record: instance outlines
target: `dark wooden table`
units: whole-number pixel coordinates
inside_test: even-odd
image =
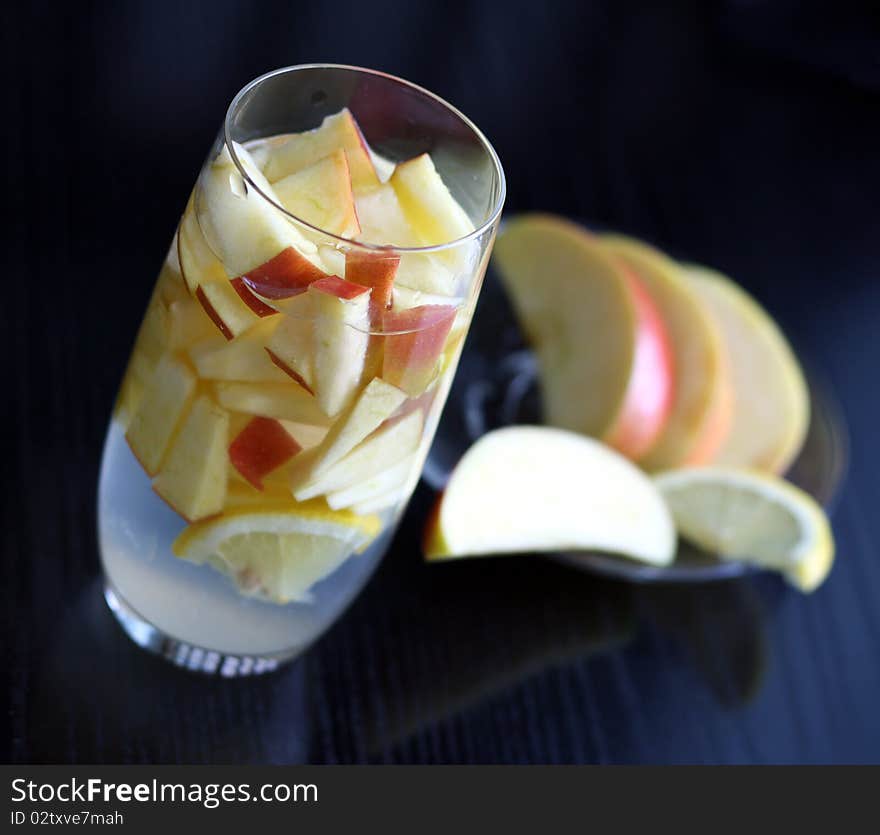
[[[151,4],[36,4],[3,13],[4,61],[5,280],[0,313],[5,350],[3,450],[2,659],[8,697],[0,759],[22,762],[863,762],[880,760],[880,384],[880,117],[877,33],[868,17],[789,15],[791,4],[675,3],[653,12],[650,4],[523,4],[519,7],[366,4],[330,17],[318,4]],[[384,565],[345,617],[295,666],[263,679],[220,682],[185,674],[135,649],[121,634],[102,602],[94,520],[97,468],[107,419],[138,318],[188,188],[229,98],[242,83],[270,67],[320,58],[372,65],[410,76],[462,106],[492,137],[508,170],[511,211],[537,208],[565,213],[633,233],[730,272],[763,300],[838,394],[851,428],[852,464],[833,519],[840,553],[831,578],[816,594],[804,598],[769,576],[703,586],[634,587],[577,573],[533,557],[425,567],[420,560],[418,536],[432,495],[422,484]]]

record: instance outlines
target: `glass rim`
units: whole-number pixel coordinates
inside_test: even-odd
[[[400,77],[380,71],[352,65],[333,63],[308,63],[287,66],[270,71],[255,78],[242,87],[233,98],[226,112],[223,125],[224,142],[235,165],[245,182],[265,200],[287,217],[317,233],[346,246],[375,251],[402,253],[430,253],[447,251],[480,237],[497,223],[506,198],[506,178],[497,152],[482,131],[463,113],[444,99],[423,87]],[[239,159],[231,135],[232,119],[242,100],[247,94],[263,82],[278,75],[304,70],[337,69],[370,75],[389,80],[408,88],[438,103],[463,122],[466,127],[471,130],[489,157],[498,180],[498,195],[487,217],[467,235],[438,244],[423,246],[409,247],[360,241],[335,234],[312,224],[289,211],[265,193],[251,178]]]

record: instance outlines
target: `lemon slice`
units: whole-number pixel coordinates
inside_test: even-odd
[[[834,558],[834,542],[829,522],[822,508],[806,493],[782,479],[749,470],[718,468],[697,468],[667,472],[656,477],[655,482],[669,505],[680,535],[694,544],[725,559],[740,560],[781,571],[793,585],[806,592],[812,591],[821,584],[829,572]]]
[[[180,557],[196,563],[207,563],[231,576],[242,593],[261,597],[279,603],[294,601],[309,602],[311,588],[341,565],[353,553],[363,551],[381,530],[381,522],[376,515],[361,516],[347,511],[333,511],[321,500],[293,504],[289,497],[284,503],[279,497],[270,496],[261,503],[242,501],[226,510],[222,515],[188,526],[173,544],[173,552]]]

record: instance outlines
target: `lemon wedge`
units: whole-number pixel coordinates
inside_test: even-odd
[[[322,499],[294,504],[289,497],[286,502],[271,497],[259,503],[243,500],[226,510],[222,515],[190,525],[178,536],[172,547],[177,556],[196,563],[207,563],[231,576],[241,592],[279,603],[310,601],[310,588],[335,570],[353,553],[363,551],[381,530],[381,521],[376,515],[358,515],[348,511],[332,511]]]
[[[656,476],[655,482],[670,508],[680,535],[694,544],[725,559],[739,560],[779,571],[800,590],[808,592],[818,587],[829,573],[834,557],[834,542],[830,524],[822,508],[806,493],[782,479],[754,471],[712,467],[672,471]]]

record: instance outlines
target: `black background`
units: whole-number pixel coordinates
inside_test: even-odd
[[[336,3],[20,3],[3,12],[4,284],[1,308],[4,355],[2,649],[9,699],[6,760],[37,762],[351,762],[855,762],[880,760],[880,553],[877,363],[880,358],[880,25],[867,4],[768,2]],[[101,441],[131,340],[190,186],[232,96],[246,81],[277,66],[323,60],[364,65],[400,74],[437,92],[471,116],[496,146],[509,178],[508,212],[536,209],[560,212],[641,236],[729,272],[761,298],[835,388],[848,416],[855,454],[835,519],[840,557],[830,580],[814,597],[802,598],[770,577],[694,588],[634,589],[527,558],[434,567],[421,565],[417,538],[432,495],[422,485],[383,568],[344,619],[295,667],[265,680],[221,683],[190,677],[134,650],[120,634],[101,603],[93,510]]]

